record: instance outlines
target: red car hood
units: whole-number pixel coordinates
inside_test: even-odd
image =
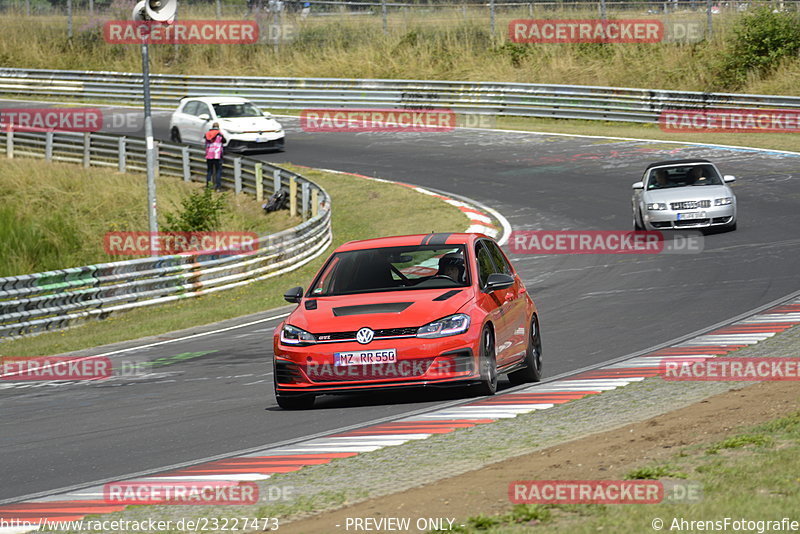
[[[313,333],[352,331],[365,327],[376,329],[390,328],[417,327],[458,312],[473,296],[472,287],[449,289],[409,290],[396,292],[376,293],[304,299],[303,303],[291,313],[285,322]],[[308,309],[306,301],[316,301],[316,309]]]

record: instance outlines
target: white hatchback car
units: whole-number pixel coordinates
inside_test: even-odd
[[[203,144],[205,134],[214,122],[218,122],[223,133],[227,140],[226,149],[239,152],[266,149],[283,150],[285,141],[285,133],[280,123],[276,121],[270,113],[262,111],[250,101],[240,97],[219,96],[215,97],[186,97],[182,99],[176,111],[172,114],[170,122],[170,137],[174,143]]]

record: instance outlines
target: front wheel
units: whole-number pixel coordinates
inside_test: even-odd
[[[182,143],[181,135],[180,132],[177,127],[172,127],[170,136],[172,141],[179,144]]]
[[[480,368],[481,382],[476,386],[474,391],[476,395],[485,396],[490,396],[496,394],[498,379],[495,346],[493,333],[490,327],[486,327],[483,332],[481,339],[481,348],[479,362]]]
[[[633,222],[634,230],[637,231],[641,231],[645,230],[644,226],[640,221],[640,217],[638,214],[636,209],[634,209],[633,214]]]
[[[525,358],[526,368],[508,374],[509,381],[515,385],[532,382],[539,382],[541,379],[542,357],[541,338],[537,316],[533,315],[531,321],[529,332],[529,340]]]

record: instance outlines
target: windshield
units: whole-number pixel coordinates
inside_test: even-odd
[[[260,117],[263,116],[262,112],[254,105],[248,102],[249,103],[223,104],[213,104],[217,117],[222,118]]]
[[[709,164],[693,164],[695,165],[675,166],[656,168],[651,170],[648,179],[647,190],[651,190],[689,186],[722,185],[722,181],[714,166]]]
[[[310,296],[323,296],[364,293],[383,291],[463,287],[469,286],[469,275],[464,253],[464,246],[420,246],[392,247],[342,252],[333,255],[309,291]]]

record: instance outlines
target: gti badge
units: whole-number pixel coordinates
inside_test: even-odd
[[[369,328],[365,327],[358,330],[356,336],[356,340],[361,344],[367,344],[372,341],[374,336],[374,332]]]

